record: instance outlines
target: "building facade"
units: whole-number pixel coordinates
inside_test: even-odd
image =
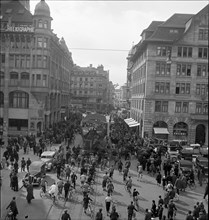
[[[196,14],[175,14],[165,21],[154,21],[142,32],[140,42],[131,49],[128,56],[127,80],[131,94],[131,117],[140,123],[139,131],[142,136],[162,138],[170,140],[175,139],[185,139],[192,143],[199,143],[208,145],[208,10],[208,5]]]
[[[24,5],[24,1],[5,1],[1,2],[1,32],[0,39],[1,43],[0,56],[1,60],[0,81],[0,122],[4,128],[4,136],[21,134],[24,135],[31,133],[37,135],[54,123],[59,121],[65,116],[70,105],[70,75],[73,65],[72,57],[67,47],[63,38],[59,39],[51,28],[51,23],[52,19],[50,15],[50,9],[44,0],[42,0],[37,4],[33,16],[29,11],[28,0],[26,0]]]
[[[110,97],[110,92],[109,71],[104,70],[104,69],[103,65],[100,65],[96,68],[91,65],[88,67],[82,67],[75,65],[74,65],[71,76],[71,91],[70,89],[71,97],[71,104],[73,108],[82,109],[80,110],[87,111],[95,111],[99,113],[105,113],[109,111]]]

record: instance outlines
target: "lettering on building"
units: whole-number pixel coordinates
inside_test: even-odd
[[[34,32],[34,27],[33,27],[30,25],[21,25],[17,26],[11,25],[8,24],[5,31],[10,32]]]

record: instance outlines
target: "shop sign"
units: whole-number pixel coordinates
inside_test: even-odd
[[[20,26],[10,25],[8,24],[5,31],[10,32],[34,32],[34,27],[33,27],[30,25],[18,25]]]

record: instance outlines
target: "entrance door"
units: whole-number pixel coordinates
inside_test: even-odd
[[[41,134],[41,130],[42,124],[43,123],[39,122],[37,124],[37,136],[38,138]]]
[[[196,132],[195,143],[200,143],[198,144],[203,145],[205,142],[205,137],[206,133],[205,130],[206,130],[205,125],[201,124],[199,124],[196,128]]]

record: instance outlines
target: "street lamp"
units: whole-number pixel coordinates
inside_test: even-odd
[[[107,136],[109,139],[110,127],[110,115],[106,115],[107,129]]]

